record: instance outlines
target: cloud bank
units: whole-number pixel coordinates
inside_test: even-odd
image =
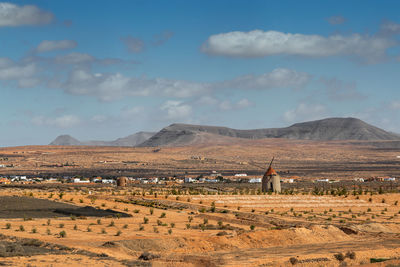
[[[11,3],[5,2],[0,2],[0,27],[11,27],[29,25],[39,25],[48,24],[53,21],[54,17],[52,13],[42,10],[37,7],[33,5],[29,5],[19,6]]]
[[[202,45],[201,50],[206,54],[231,57],[241,57],[250,58],[263,57],[277,55],[286,55],[312,57],[325,57],[339,55],[346,55],[358,57],[370,62],[384,58],[386,54],[387,49],[396,45],[396,41],[390,38],[376,35],[372,36],[358,34],[354,34],[346,36],[338,34],[326,37],[319,35],[312,35],[285,33],[277,31],[270,31],[252,30],[254,31],[244,32],[237,31],[213,35]]]

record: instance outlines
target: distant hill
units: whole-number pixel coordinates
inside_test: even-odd
[[[80,141],[68,135],[62,135],[58,136],[55,140],[48,145],[53,145],[76,146],[81,146],[79,145],[88,146],[130,146],[132,147],[144,142],[155,134],[154,132],[140,132],[121,138],[119,138],[113,141]]]
[[[366,123],[361,120],[354,118],[329,118],[325,119],[294,124],[288,127],[282,128],[274,128],[247,130],[238,130],[225,127],[182,124],[173,124],[164,128],[146,141],[138,145],[143,147],[168,146],[180,146],[194,144],[200,140],[204,141],[206,132],[211,139],[211,136],[224,136],[228,137],[252,139],[273,138],[281,138],[305,140],[319,140],[323,141],[336,140],[400,140],[400,135],[391,133]]]
[[[56,145],[71,146],[75,146],[82,145],[82,143],[78,140],[74,138],[69,135],[60,135],[53,141],[48,145]]]

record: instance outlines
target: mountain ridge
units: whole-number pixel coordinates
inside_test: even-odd
[[[141,131],[131,135],[111,141],[98,141],[94,140],[88,141],[81,141],[69,135],[60,135],[48,145],[54,145],[77,146],[123,146],[132,147],[144,142],[156,133],[154,132],[147,132]]]
[[[343,140],[400,140],[400,136],[366,123],[360,119],[352,118],[329,118],[325,119],[299,123],[294,124],[288,127],[278,128],[270,128],[246,130],[239,130],[226,127],[183,124],[172,124],[166,127],[150,138],[138,146],[142,147],[167,146],[172,145],[176,146],[188,144],[192,144],[199,133],[206,133],[238,138],[252,139],[273,138],[281,138],[305,140],[318,140],[322,141]]]
[[[158,132],[140,132],[121,138],[111,141],[89,141],[83,142],[68,135],[62,135],[57,137],[50,145],[74,145],[78,146],[82,145],[93,146],[126,146],[131,147],[135,146],[142,147],[177,146],[191,145],[216,140],[220,142],[228,137],[233,138],[252,139],[275,138],[281,138],[303,140],[330,141],[337,140],[376,141],[389,140],[400,141],[400,135],[396,133],[391,133],[367,123],[359,119],[350,117],[348,118],[329,118],[318,120],[296,123],[287,127],[279,128],[268,128],[244,130],[218,126],[195,125],[189,124],[175,123],[163,128]],[[234,139],[229,140],[234,142]]]

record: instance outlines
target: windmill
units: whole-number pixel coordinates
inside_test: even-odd
[[[274,157],[273,157],[270,163],[268,168],[265,173],[262,179],[262,192],[269,192],[267,191],[276,192],[281,192],[280,176],[278,174],[272,167],[273,161],[274,161]]]

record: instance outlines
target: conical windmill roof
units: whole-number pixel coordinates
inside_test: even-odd
[[[277,175],[276,171],[271,167],[269,167],[266,172],[265,175],[266,176],[268,176]]]

